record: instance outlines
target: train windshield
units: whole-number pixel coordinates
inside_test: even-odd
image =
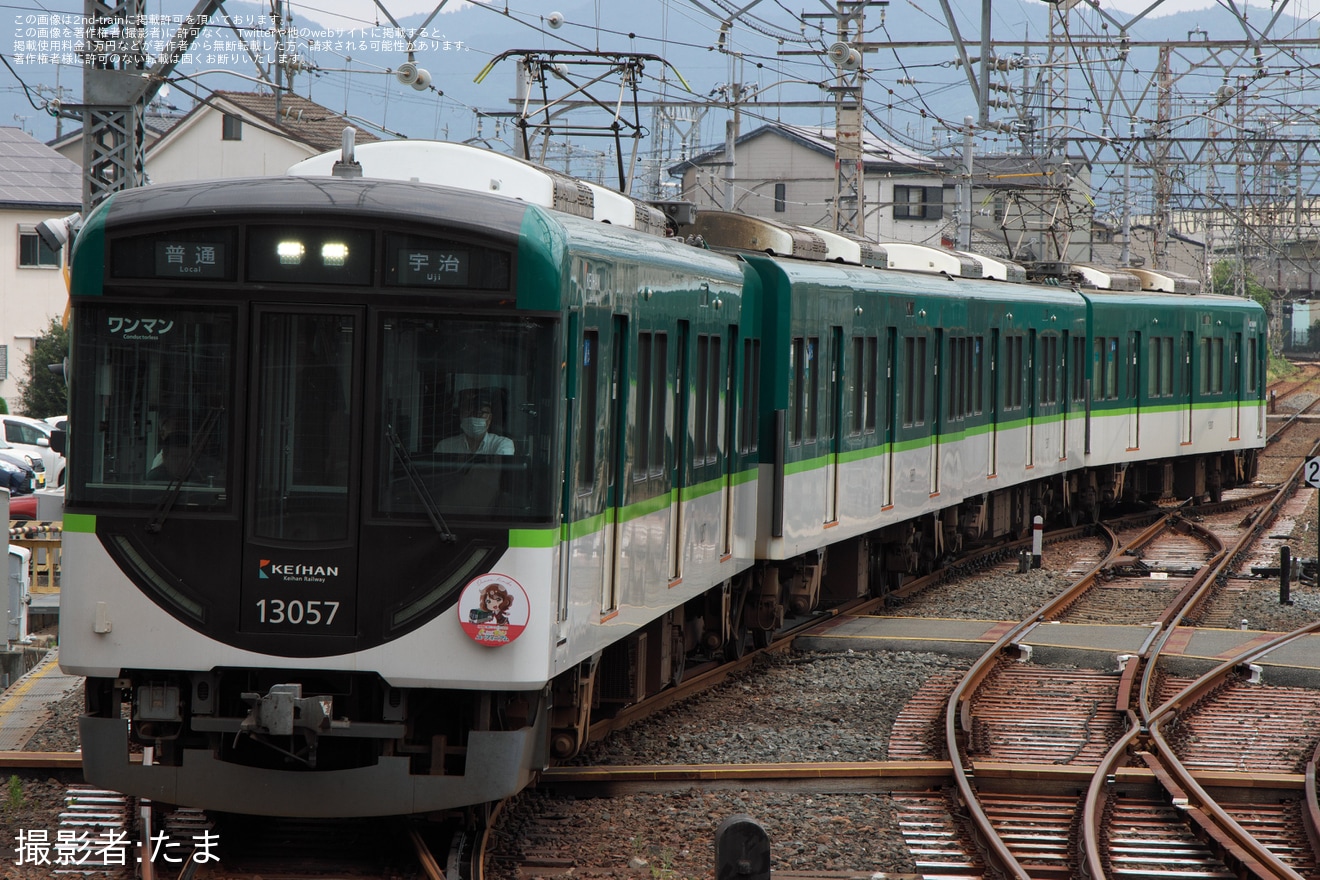
[[[78,413],[89,420],[91,431],[79,434],[91,448],[80,448],[70,490],[81,500],[112,500],[117,503],[168,504],[172,507],[216,510],[230,506],[229,414],[233,411],[236,312],[231,308],[203,308],[109,303],[81,307],[75,327],[76,358],[83,380],[93,388],[92,411]]]
[[[543,521],[552,514],[552,484],[550,480],[555,402],[552,390],[559,374],[553,352],[554,325],[549,321],[526,318],[473,318],[395,313],[380,316],[380,368],[376,513],[384,517],[413,519],[427,517],[443,529],[448,520],[467,518]]]

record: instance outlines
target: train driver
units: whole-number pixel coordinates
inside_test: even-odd
[[[493,403],[489,395],[470,392],[460,398],[460,434],[442,439],[434,449],[439,453],[464,454],[513,455],[514,447],[511,439],[489,431],[494,410]]]
[[[193,441],[184,430],[177,429],[166,432],[161,440],[159,460],[147,475],[147,480],[194,483],[211,483],[223,477],[221,466],[211,457],[201,453],[194,454]]]

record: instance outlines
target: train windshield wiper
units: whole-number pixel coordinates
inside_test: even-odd
[[[154,511],[151,519],[145,527],[147,532],[155,534],[160,532],[163,525],[181,492],[186,479],[199,459],[202,451],[223,411],[223,407],[212,407],[197,430],[197,436],[191,446],[189,456],[179,476],[172,478],[165,493]]]
[[[390,423],[386,424],[386,436],[395,454],[403,468],[411,486],[421,503],[428,517],[443,541],[450,542],[456,541],[456,535],[449,529],[442,516],[437,505],[407,450]]]

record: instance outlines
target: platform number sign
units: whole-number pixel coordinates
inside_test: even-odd
[[[1307,458],[1304,464],[1304,478],[1307,483],[1313,487],[1320,488],[1320,456]]]

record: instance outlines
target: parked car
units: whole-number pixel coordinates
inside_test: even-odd
[[[68,415],[47,416],[44,421],[57,430],[67,430]]]
[[[21,466],[31,469],[35,474],[35,488],[40,489],[45,488],[47,484],[47,478],[43,456],[33,450],[19,448],[12,445],[0,437],[0,455]]]
[[[44,461],[47,485],[62,486],[64,482],[65,458],[50,447],[49,435],[55,429],[45,421],[14,415],[0,415],[0,426],[3,430],[3,439],[17,449],[27,452],[35,452]]]
[[[34,493],[16,496],[11,496],[9,504],[9,520],[36,520],[37,497]]]
[[[26,463],[22,457],[0,452],[0,487],[7,488],[12,496],[24,495],[32,493],[38,488],[36,472],[30,464]]]

